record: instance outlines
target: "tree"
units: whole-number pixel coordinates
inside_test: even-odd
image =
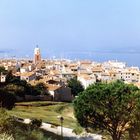
[[[78,81],[76,77],[71,79],[68,81],[68,87],[72,89],[71,90],[72,95],[77,96],[78,94],[79,93],[84,91],[84,89],[80,81]]]
[[[0,65],[0,75],[1,73],[6,74],[7,72],[4,67],[1,67]]]
[[[95,129],[99,129],[107,131],[111,136],[113,140],[120,140],[124,133],[131,127],[131,123],[135,117],[136,112],[138,112],[138,108],[140,101],[140,93],[138,88],[132,85],[124,84],[124,83],[120,81],[115,81],[117,82],[109,83],[110,84],[104,83],[97,83],[88,87],[85,91],[80,94],[74,101],[74,105],[75,115],[77,119],[81,126],[85,128]]]
[[[128,130],[129,134],[129,139],[132,140],[140,140],[140,118],[139,120],[140,116],[140,112],[138,111],[137,110],[135,117],[131,123],[131,126]]]
[[[6,83],[16,83],[14,84],[18,83],[16,84],[20,83],[20,78],[13,75],[11,70],[9,71],[8,72],[6,76]]]
[[[1,107],[11,110],[14,106],[16,101],[16,97],[11,93],[7,91],[3,90],[0,90],[0,107]]]
[[[16,96],[23,97],[25,96],[25,88],[21,85],[11,84],[6,85],[3,89],[4,89],[4,90],[9,92]]]
[[[37,95],[47,95],[48,93],[48,91],[46,85],[43,83],[37,83],[34,88],[35,91]]]

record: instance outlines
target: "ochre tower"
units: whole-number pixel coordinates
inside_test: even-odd
[[[40,62],[41,62],[41,57],[40,48],[39,50],[38,45],[34,50],[34,63],[36,64]]]

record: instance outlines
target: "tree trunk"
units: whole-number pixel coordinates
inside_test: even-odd
[[[116,133],[112,135],[112,140],[120,140],[120,138],[119,134],[116,134]]]

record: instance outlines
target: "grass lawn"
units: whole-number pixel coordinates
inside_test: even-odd
[[[45,102],[31,102],[17,103],[15,108],[14,108],[10,111],[7,112],[11,115],[14,115],[18,117],[27,118],[33,118],[42,119],[44,123],[45,122],[48,122],[53,123],[57,125],[60,125],[60,122],[57,116],[61,116],[61,114],[64,118],[64,126],[70,128],[76,128],[77,125],[76,120],[73,113],[73,108],[72,104],[68,103],[61,103],[53,102],[49,102],[43,101]]]
[[[46,122],[51,123],[56,125],[60,125],[60,120],[56,117],[59,116],[63,116],[64,118],[64,125],[65,127],[74,129],[78,132],[82,132],[81,131],[82,128],[78,125],[76,120],[74,116],[74,114],[73,105],[70,103],[65,103],[59,102],[61,103],[55,102],[50,102],[46,101],[40,102],[41,101],[37,102],[29,102],[17,103],[15,108],[7,112],[11,115],[12,115],[23,118],[28,118],[32,119],[33,118],[42,119],[43,122]],[[104,134],[105,140],[110,140],[109,136],[106,134],[102,133],[103,136]],[[93,133],[97,133],[96,131]]]

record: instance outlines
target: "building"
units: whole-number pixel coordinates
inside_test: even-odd
[[[36,64],[40,62],[41,62],[41,55],[40,48],[38,48],[38,45],[34,50],[34,63]]]
[[[36,79],[36,74],[33,72],[24,72],[26,73],[21,73],[20,76],[21,81],[22,80],[27,80],[25,81],[29,82]]]
[[[52,84],[48,84],[46,85],[50,94],[53,98],[53,101],[64,101],[68,102],[72,101],[72,97],[71,90],[69,87],[56,85]]]
[[[85,90],[88,86],[89,86],[95,83],[96,82],[96,78],[95,75],[91,75],[81,74],[77,76],[77,80],[79,80],[83,86]]]
[[[1,72],[0,77],[0,82],[3,83],[6,81],[6,75],[3,75]]]

